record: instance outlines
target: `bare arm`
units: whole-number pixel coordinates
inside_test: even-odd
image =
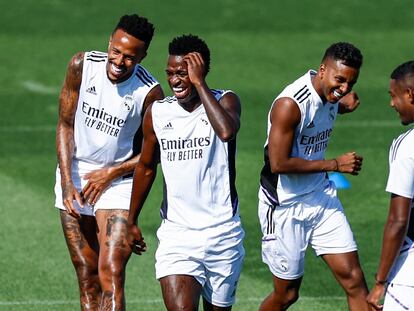
[[[77,201],[79,205],[83,206],[83,201],[79,193],[76,189],[73,183],[71,173],[71,168],[74,151],[74,121],[81,82],[82,78],[83,58],[83,53],[80,52],[73,56],[68,66],[64,82],[59,99],[59,114],[56,135],[56,144],[58,161],[61,175],[62,197],[64,205],[69,214],[75,217],[81,217],[73,205],[73,199]]]
[[[291,157],[291,153],[294,141],[295,130],[301,119],[301,114],[298,106],[292,99],[284,97],[277,100],[274,104],[270,114],[271,123],[271,127],[269,135],[269,156],[272,173],[310,173],[332,171],[338,171],[357,175],[362,163],[362,158],[353,152],[346,153],[332,160],[307,160],[297,157]]]
[[[156,174],[156,168],[159,156],[159,147],[153,127],[152,118],[152,106],[150,106],[145,114],[143,124],[143,145],[140,159],[137,165],[135,166],[132,192],[128,220],[128,232],[127,239],[132,251],[140,255],[144,251],[146,250],[146,245],[142,236],[140,228],[138,226],[138,217],[140,213],[154,181]]]
[[[119,164],[112,166],[93,171],[85,175],[83,178],[88,180],[88,182],[83,189],[83,195],[86,202],[87,200],[90,204],[94,204],[97,202],[101,195],[110,184],[114,180],[129,173],[132,173],[140,158],[140,154],[139,154]],[[156,100],[162,99],[164,98],[164,94],[161,87],[158,85],[151,90],[147,95],[144,103],[143,114],[148,106]]]
[[[374,287],[368,296],[367,299],[374,309],[381,309],[382,306],[379,304],[379,300],[385,295],[385,284],[391,269],[398,256],[406,234],[409,222],[412,199],[392,194],[390,202],[390,208],[388,218],[384,228],[382,249],[379,266],[377,271],[375,283]]]
[[[210,90],[204,78],[204,61],[199,53],[193,52],[195,53],[190,53],[185,56],[185,60],[188,66],[188,72],[190,80],[195,87],[205,108],[207,115],[216,134],[223,141],[229,141],[235,138],[240,126],[240,118],[241,110],[240,101],[237,95],[233,93],[227,93],[218,102]]]

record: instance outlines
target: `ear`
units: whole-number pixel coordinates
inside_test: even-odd
[[[322,63],[321,63],[319,67],[318,74],[320,78],[324,78],[323,77],[326,71],[326,64]]]
[[[108,47],[108,51],[109,49],[109,48],[112,42],[112,34],[109,38]]]
[[[408,99],[411,104],[414,104],[414,90],[410,87],[409,86],[406,90],[406,94]]]

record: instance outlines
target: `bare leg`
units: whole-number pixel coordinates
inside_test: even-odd
[[[207,301],[203,296],[203,310],[206,311],[230,311],[232,308],[232,306],[226,307],[222,307],[216,306]]]
[[[96,217],[99,229],[98,236],[100,246],[99,269],[99,279],[101,284],[102,292],[101,304],[99,310],[121,311],[125,310],[125,298],[124,294],[125,274],[126,265],[131,254],[131,250],[126,241],[126,226],[128,210],[97,210]]]
[[[291,305],[298,300],[299,296],[299,290],[301,285],[302,277],[298,279],[292,280],[286,280],[273,276],[274,291],[266,297],[260,306],[259,311],[276,311],[287,310],[289,307]]]
[[[188,275],[170,275],[160,279],[160,283],[162,291],[164,302],[166,307],[168,311],[174,311],[178,310],[183,311],[197,311],[202,287],[200,283],[193,277]]]
[[[327,254],[322,256],[332,271],[335,277],[345,291],[348,300],[349,310],[362,311],[370,309],[366,301],[366,296],[368,295],[368,291],[365,279],[359,263],[358,253],[355,250],[354,252],[335,254]]]
[[[77,275],[80,294],[80,298],[81,310],[88,311],[98,310],[99,302],[101,291],[98,274],[98,266],[99,248],[96,233],[96,225],[95,218],[91,216],[83,216],[79,220],[71,216],[65,211],[61,211],[60,214],[62,226],[68,248],[70,253],[71,259]]]

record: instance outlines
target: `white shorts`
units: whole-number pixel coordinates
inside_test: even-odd
[[[401,254],[400,255],[394,264],[389,277],[390,283],[387,288],[384,303],[384,311],[414,310],[414,245],[412,245],[411,249]]]
[[[159,279],[166,276],[183,274],[192,276],[203,286],[202,293],[203,297],[215,306],[226,307],[233,305],[235,301],[235,295],[237,284],[241,271],[245,253],[243,245],[244,232],[241,226],[239,218],[235,219],[220,225],[200,230],[190,229],[176,224],[168,220],[164,220],[157,232],[159,243],[156,253],[156,278]]]
[[[122,177],[113,181],[109,188],[104,191],[94,206],[85,203],[82,209],[75,200],[73,202],[75,207],[81,215],[86,215],[93,216],[98,209],[116,209],[129,210],[130,201],[132,189],[132,176],[128,177],[129,178]],[[82,179],[82,176],[94,169],[81,167],[75,161],[72,165],[72,178],[75,186],[79,192],[80,192],[87,183],[87,180]],[[65,210],[62,199],[61,178],[59,166],[56,170],[56,181],[54,189],[55,193],[55,207],[61,210]]]
[[[318,255],[344,253],[355,251],[357,247],[350,227],[344,213],[343,208],[338,198],[334,187],[327,187],[325,190],[300,197],[300,201],[290,205],[274,207],[259,200],[259,218],[262,230],[262,261],[268,265],[271,272],[278,278],[290,280],[300,278],[304,273],[304,260],[307,247],[309,243]]]

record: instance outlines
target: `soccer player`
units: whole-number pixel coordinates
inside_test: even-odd
[[[168,83],[174,95],[153,103],[148,109],[144,117],[142,154],[134,173],[133,191],[128,222],[128,241],[135,252],[139,254],[146,248],[137,219],[155,177],[157,163],[156,158],[159,153],[164,179],[164,197],[161,207],[162,223],[157,232],[159,243],[156,253],[156,277],[160,282],[164,303],[168,310],[197,310],[201,294],[205,310],[230,310],[235,300],[235,293],[244,255],[243,241],[244,233],[240,223],[238,198],[235,186],[235,168],[236,136],[239,129],[241,108],[238,96],[231,91],[215,90],[209,88],[205,79],[210,67],[210,52],[205,42],[195,35],[183,35],[172,40],[169,45],[169,57],[166,71]]]
[[[126,225],[132,186],[132,173],[139,157],[134,138],[139,142],[142,114],[151,102],[164,97],[161,87],[151,74],[139,64],[145,57],[154,32],[154,26],[145,18],[134,14],[122,16],[110,37],[107,53],[94,51],[75,53],[68,66],[66,76],[59,99],[59,115],[56,138],[58,161],[55,189],[56,199],[56,207],[60,209],[61,222],[69,251],[78,279],[80,294],[81,310],[125,310],[124,292],[125,267],[132,251],[126,241]]]
[[[284,89],[275,99],[268,116],[268,135],[264,149],[265,162],[261,173],[258,212],[263,235],[262,242],[262,259],[268,265],[273,276],[274,290],[261,304],[260,310],[285,310],[298,299],[300,286],[304,272],[304,261],[306,248],[310,243],[317,255],[323,258],[346,293],[350,310],[368,310],[368,305],[365,300],[367,293],[367,287],[359,262],[356,243],[340,202],[337,196],[335,185],[328,179],[327,172],[336,171],[357,175],[362,166],[362,157],[354,152],[349,152],[332,159],[325,159],[325,153],[338,112],[342,113],[354,111],[359,103],[357,96],[351,90],[357,81],[363,58],[361,52],[351,44],[340,42],[332,45],[326,50],[318,71],[310,70]]]
[[[388,218],[384,230],[382,249],[379,266],[375,278],[375,284],[367,299],[373,310],[385,310],[389,311],[408,310],[414,310],[414,215],[413,211],[414,185],[414,132],[412,128],[394,139],[389,152],[389,175],[386,190],[391,194]],[[391,77],[389,91],[391,98],[391,106],[398,112],[402,125],[408,125],[414,123],[414,60],[399,65],[392,73]],[[379,301],[385,296],[383,307]]]

